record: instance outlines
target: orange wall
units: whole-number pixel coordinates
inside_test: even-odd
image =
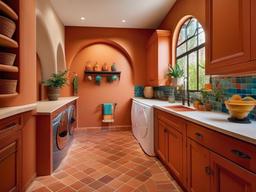
[[[191,15],[198,19],[202,26],[205,26],[205,0],[177,0],[175,4],[160,26],[160,29],[167,29],[173,31],[174,31],[175,28],[177,24],[183,17],[187,15]]]
[[[130,124],[130,112],[131,102],[130,98],[133,97],[135,84],[144,85],[146,78],[146,45],[149,38],[153,32],[152,30],[122,29],[100,28],[72,27],[66,27],[65,32],[65,40],[67,65],[71,73],[74,72],[78,73],[79,77],[79,91],[78,96],[80,97],[78,102],[79,120],[79,127],[96,127],[101,126],[101,111],[100,104],[107,102],[118,102],[115,120],[115,125],[125,126]],[[121,80],[110,84],[104,81],[100,87],[85,79],[83,73],[85,65],[89,60],[92,63],[98,62],[100,64],[106,63],[110,64],[114,62],[117,64],[117,68],[122,71]],[[113,41],[126,50],[131,59],[131,63],[119,49],[112,46],[100,43],[85,47],[89,43],[96,40],[103,41]],[[62,92],[64,96],[71,93],[67,86]]]

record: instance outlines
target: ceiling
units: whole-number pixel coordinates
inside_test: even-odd
[[[154,29],[158,27],[173,5],[176,0],[51,0],[53,6],[55,10],[65,26],[78,26],[101,27],[106,27],[129,28],[135,28]],[[84,20],[79,19],[84,16]],[[127,22],[122,22],[123,19]]]

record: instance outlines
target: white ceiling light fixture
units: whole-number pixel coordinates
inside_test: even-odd
[[[124,19],[123,18],[122,23],[126,23],[126,20]]]
[[[85,17],[81,17],[80,20],[83,21],[85,20]]]

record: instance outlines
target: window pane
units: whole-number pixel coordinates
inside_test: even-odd
[[[190,50],[196,47],[197,45],[197,37],[194,37],[188,41],[188,50]]]
[[[187,27],[187,36],[188,38],[194,35],[196,31],[197,27],[197,23],[196,19],[191,19],[191,20],[188,26]]]
[[[189,90],[197,90],[197,52],[191,52],[193,53],[189,54]]]
[[[186,44],[183,44],[177,48],[177,56],[179,56],[187,51],[186,48]]]
[[[203,48],[199,50],[199,89],[200,89],[204,88],[204,84],[207,83],[209,83],[209,76],[206,76],[205,73],[205,48]]]
[[[180,32],[178,40],[178,44],[176,45],[180,45],[183,41],[184,42],[186,38],[186,28],[182,27],[180,31]]]
[[[177,60],[177,64],[184,70],[184,76],[187,76],[187,56],[185,56]]]
[[[199,45],[203,44],[204,42],[205,44],[205,33],[203,32],[202,31],[199,35]]]

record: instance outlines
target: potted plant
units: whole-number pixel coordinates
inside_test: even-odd
[[[50,79],[49,79],[43,82],[47,87],[48,98],[50,101],[54,101],[58,100],[58,98],[60,94],[60,88],[62,88],[65,84],[66,86],[67,80],[67,75],[66,77],[67,71],[65,71],[63,72],[53,73]]]
[[[178,82],[181,77],[183,77],[184,73],[184,71],[177,63],[174,67],[171,65],[169,65],[167,76],[171,78],[171,84],[172,86],[176,86],[180,83]]]
[[[78,95],[78,82],[79,78],[78,80],[78,75],[75,73],[73,77],[72,84],[73,82],[73,95],[76,96]]]

